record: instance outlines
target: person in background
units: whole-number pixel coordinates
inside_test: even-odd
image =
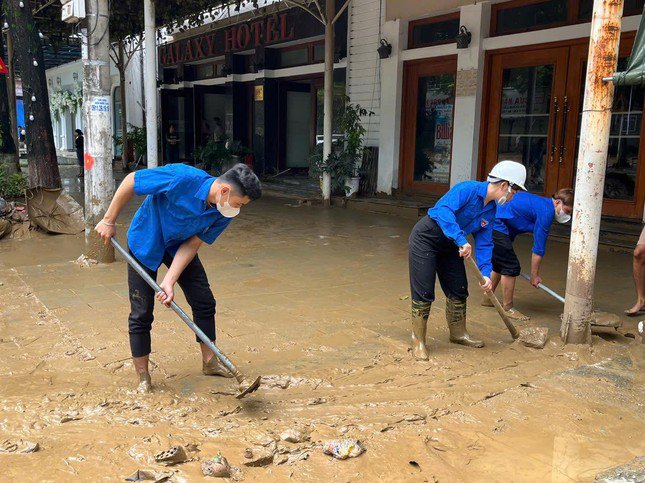
[[[78,164],[80,169],[80,173],[78,175],[79,178],[84,176],[84,137],[83,132],[79,129],[75,129],[75,144],[77,159]]]
[[[179,160],[179,137],[176,132],[174,124],[170,124],[166,138],[166,159],[167,163],[177,163]]]
[[[532,232],[534,240],[532,251],[531,274],[530,282],[536,289],[541,282],[540,271],[541,263],[546,251],[546,242],[553,222],[566,223],[570,220],[573,211],[574,191],[570,188],[562,188],[551,197],[544,197],[529,193],[518,193],[512,202],[498,208],[497,215],[493,229],[493,239],[494,245],[492,262],[493,270],[491,277],[494,292],[501,280],[502,290],[502,303],[508,317],[520,321],[525,321],[531,319],[513,308],[513,298],[516,278],[521,272],[521,267],[517,256],[513,248],[513,242],[518,234]],[[494,306],[486,296],[481,305],[490,307]]]
[[[637,296],[637,300],[633,307],[624,311],[625,315],[632,317],[645,315],[645,226],[641,232],[638,242],[633,253],[633,275]]]
[[[486,292],[492,288],[490,277],[492,269],[491,259],[493,247],[492,230],[497,208],[512,199],[518,190],[525,190],[526,170],[522,164],[511,161],[501,161],[493,167],[486,182],[466,181],[457,184],[442,197],[414,227],[409,240],[409,265],[411,292],[412,354],[416,360],[429,360],[426,344],[427,323],[432,303],[435,299],[435,283],[437,275],[446,299],[445,313],[450,335],[450,342],[476,348],[484,347],[483,341],[472,338],[466,330],[466,300],[468,296],[468,282],[463,258],[471,257],[473,249],[465,236],[473,234],[476,244],[477,262],[486,282],[480,287]]]

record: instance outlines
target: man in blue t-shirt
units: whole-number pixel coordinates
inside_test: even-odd
[[[513,242],[518,234],[532,232],[534,239],[532,251],[531,274],[531,283],[536,289],[541,282],[540,271],[541,262],[546,250],[546,243],[549,232],[554,219],[560,223],[566,223],[570,220],[573,209],[574,193],[571,188],[564,188],[555,193],[551,198],[544,197],[529,193],[519,193],[510,203],[498,208],[496,220],[493,229],[493,241],[494,245],[492,261],[493,269],[491,276],[494,291],[501,281],[503,293],[503,306],[509,318],[521,321],[529,320],[529,318],[513,308],[513,297],[516,277],[520,275],[521,267],[513,246]],[[493,306],[487,297],[481,303],[485,306]]]
[[[130,252],[154,280],[162,263],[168,267],[168,271],[160,285],[163,291],[157,294],[132,267],[128,267],[128,281],[131,310],[129,318],[129,337],[134,366],[139,378],[139,390],[146,393],[152,389],[148,365],[151,350],[151,331],[155,298],[168,307],[173,299],[175,282],[181,287],[192,310],[194,322],[211,340],[215,341],[215,299],[209,285],[205,270],[196,253],[203,243],[212,244],[244,206],[261,196],[261,182],[248,166],[239,163],[217,179],[199,169],[181,164],[173,164],[158,168],[142,170],[129,174],[120,185],[103,219],[95,229],[107,245],[114,236],[116,220],[124,207],[134,195],[147,197],[134,216],[127,235]],[[219,362],[211,350],[197,339],[201,347],[204,375],[233,377]]]

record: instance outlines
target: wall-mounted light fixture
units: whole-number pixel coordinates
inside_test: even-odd
[[[53,83],[52,79],[50,78],[49,77],[48,82],[49,87],[52,87]]]
[[[465,26],[461,26],[459,34],[456,37],[456,43],[457,49],[464,49],[468,48],[470,43],[472,39],[472,35]]]
[[[377,50],[380,59],[388,59],[392,52],[392,45],[388,43],[385,39],[381,39],[379,48]]]
[[[62,78],[58,77],[57,76],[56,81],[57,86],[60,86],[61,84],[61,79]]]

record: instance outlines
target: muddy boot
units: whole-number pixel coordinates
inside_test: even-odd
[[[413,357],[417,360],[423,360],[427,361],[430,358],[426,344],[427,323],[431,307],[431,303],[427,302],[422,302],[413,300],[412,303],[411,319],[412,323],[412,339],[411,348]]]
[[[481,302],[481,306],[486,307],[494,307],[494,305],[486,295],[485,294]]]
[[[225,367],[224,367],[215,355],[207,362],[203,362],[203,366],[202,371],[204,375],[225,377],[226,378],[232,378],[233,374]]]
[[[140,372],[139,375],[139,383],[137,391],[143,394],[145,393],[149,393],[152,391],[151,378],[149,372]]]
[[[484,346],[483,340],[475,340],[471,338],[466,329],[466,300],[459,300],[446,298],[446,318],[450,334],[450,340],[451,342],[475,348],[480,348]]]
[[[504,311],[506,316],[515,321],[520,322],[524,322],[530,320],[530,317],[525,315],[513,308],[513,304],[509,305],[503,305]]]

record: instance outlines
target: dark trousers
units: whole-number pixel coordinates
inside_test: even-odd
[[[436,222],[426,215],[414,227],[409,240],[409,263],[411,295],[413,301],[432,303],[435,299],[435,282],[438,275],[441,287],[447,297],[454,300],[464,300],[468,297],[467,278],[463,259],[459,255],[459,250],[455,243],[446,237]]]
[[[84,155],[83,148],[76,148],[77,161],[82,170],[84,166]]]
[[[154,317],[153,313],[156,293],[132,267],[128,266],[128,281],[131,310],[128,322],[131,352],[133,357],[142,357],[151,353],[151,338],[150,334]],[[181,288],[192,310],[193,320],[198,327],[207,335],[210,340],[215,340],[215,322],[216,302],[209,285],[205,270],[197,255],[194,259],[190,262],[178,279],[178,284]],[[162,260],[164,264],[169,267],[173,259],[167,252]],[[157,273],[140,264],[152,278],[156,279]],[[195,339],[200,342],[199,338]]]

